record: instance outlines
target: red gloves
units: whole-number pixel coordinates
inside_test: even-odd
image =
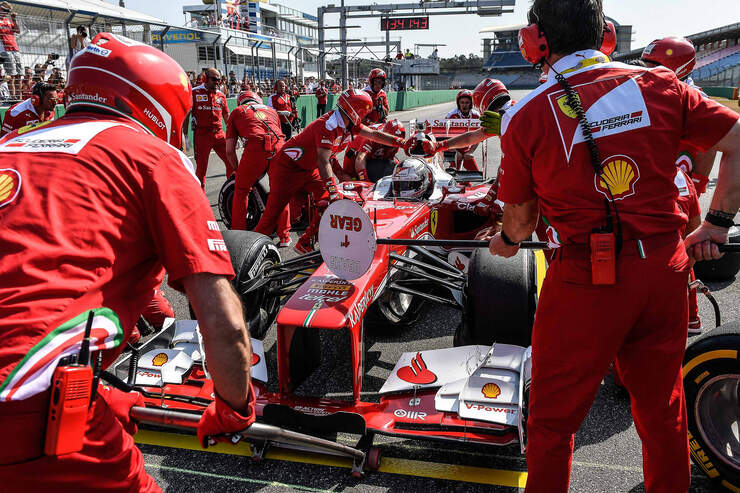
[[[423,140],[421,143],[421,148],[423,153],[426,158],[431,157],[435,155],[438,151],[438,149],[434,142],[427,140]],[[415,136],[408,139],[404,144],[404,150],[406,154],[410,156],[412,152],[417,145],[418,141]]]
[[[197,430],[197,436],[202,446],[206,448],[210,445],[214,445],[216,441],[230,441],[228,434],[241,431],[249,427],[256,420],[255,409],[255,396],[254,389],[250,386],[246,416],[241,415],[222,400],[218,394],[215,394],[215,399],[207,408],[200,419]]]
[[[697,192],[697,195],[700,196],[706,192],[706,189],[709,179],[708,177],[697,173],[692,173],[691,177]]]
[[[133,435],[138,431],[137,423],[130,416],[131,407],[138,406],[142,407],[145,405],[143,396],[138,392],[124,392],[115,388],[105,385],[99,384],[97,393],[102,398],[118,420],[129,434]]]
[[[368,181],[368,175],[366,170],[364,169],[360,169],[362,170],[357,171],[358,176],[361,181]]]
[[[327,191],[329,195],[329,202],[332,203],[339,200],[345,199],[354,200],[354,197],[345,193],[339,188],[339,184],[335,176],[331,176],[325,180],[325,184]]]

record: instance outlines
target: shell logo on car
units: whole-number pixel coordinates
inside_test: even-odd
[[[155,355],[151,363],[155,366],[161,366],[167,363],[168,359],[169,359],[166,353],[160,353],[156,355]]]
[[[607,198],[609,198],[609,189],[615,201],[620,200],[635,194],[635,185],[640,176],[639,168],[635,162],[630,157],[622,155],[616,155],[605,159],[602,174],[595,177],[595,188]]]
[[[489,382],[482,387],[481,391],[484,397],[491,399],[496,399],[501,393],[500,387],[496,383]]]

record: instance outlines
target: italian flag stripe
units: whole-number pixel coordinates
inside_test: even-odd
[[[89,312],[85,311],[52,331],[31,349],[0,385],[0,401],[19,400],[25,399],[44,391],[50,386],[52,374],[59,360],[63,357],[78,353],[84,334]],[[123,340],[123,331],[117,314],[109,308],[99,308],[94,310],[94,314],[91,335],[91,351],[95,351],[117,347]]]

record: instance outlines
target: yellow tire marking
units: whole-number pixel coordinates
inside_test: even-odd
[[[711,374],[707,371],[705,371],[702,373],[694,380],[697,385],[702,381],[708,376]]]
[[[740,493],[740,488],[737,487],[731,484],[725,480],[722,480],[721,485],[730,491],[736,493]]]
[[[714,350],[716,351],[711,351],[701,354],[693,359],[683,367],[682,376],[684,377],[700,364],[713,359],[737,359],[738,351],[736,350]]]
[[[383,457],[379,472],[412,476],[513,487],[524,487],[526,484],[527,472],[501,470],[479,467],[427,462],[417,460]],[[252,453],[247,443],[242,442],[236,445],[221,443],[204,450],[196,438],[188,435],[140,430],[135,436],[135,443],[242,456],[250,457]],[[265,458],[270,459],[346,468],[351,468],[353,462],[347,458],[339,458],[326,455],[303,452],[300,453],[285,449],[273,448],[268,451]]]

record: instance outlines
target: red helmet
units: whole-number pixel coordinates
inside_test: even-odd
[[[188,77],[178,63],[158,49],[119,35],[108,33],[99,33],[92,41],[90,45],[74,56],[71,62],[65,94],[68,108],[88,106],[98,107],[133,120],[154,135],[176,147],[181,149],[183,125],[192,106],[192,91]]]
[[[405,138],[406,132],[402,122],[397,119],[393,119],[386,122],[382,127],[381,131],[385,133],[393,135],[401,138]]]
[[[382,78],[383,82],[383,86],[385,86],[386,78],[386,74],[382,69],[376,68],[372,70],[371,71],[368,76],[368,83],[371,87],[372,89],[373,80],[377,78]]]
[[[696,62],[696,51],[694,45],[688,40],[684,38],[674,37],[666,37],[666,38],[655,40],[645,47],[641,57],[644,62],[651,63],[664,66],[674,71],[679,80],[687,77],[692,71]]]
[[[240,92],[237,98],[238,106],[249,102],[261,103],[262,101],[253,91],[249,90],[245,90]]]
[[[359,124],[372,109],[373,102],[372,98],[366,91],[354,89],[348,89],[341,94],[338,99],[337,104],[338,109],[355,125]]]
[[[473,100],[473,95],[474,97],[473,91],[466,89],[464,89],[459,91],[456,97],[456,102],[458,110],[460,109],[460,99],[463,98],[469,98],[471,102],[471,106],[472,108]]]
[[[496,79],[486,78],[474,89],[472,101],[475,108],[481,113],[488,110],[498,111],[502,106],[508,102],[511,98],[507,89],[503,83]]]

